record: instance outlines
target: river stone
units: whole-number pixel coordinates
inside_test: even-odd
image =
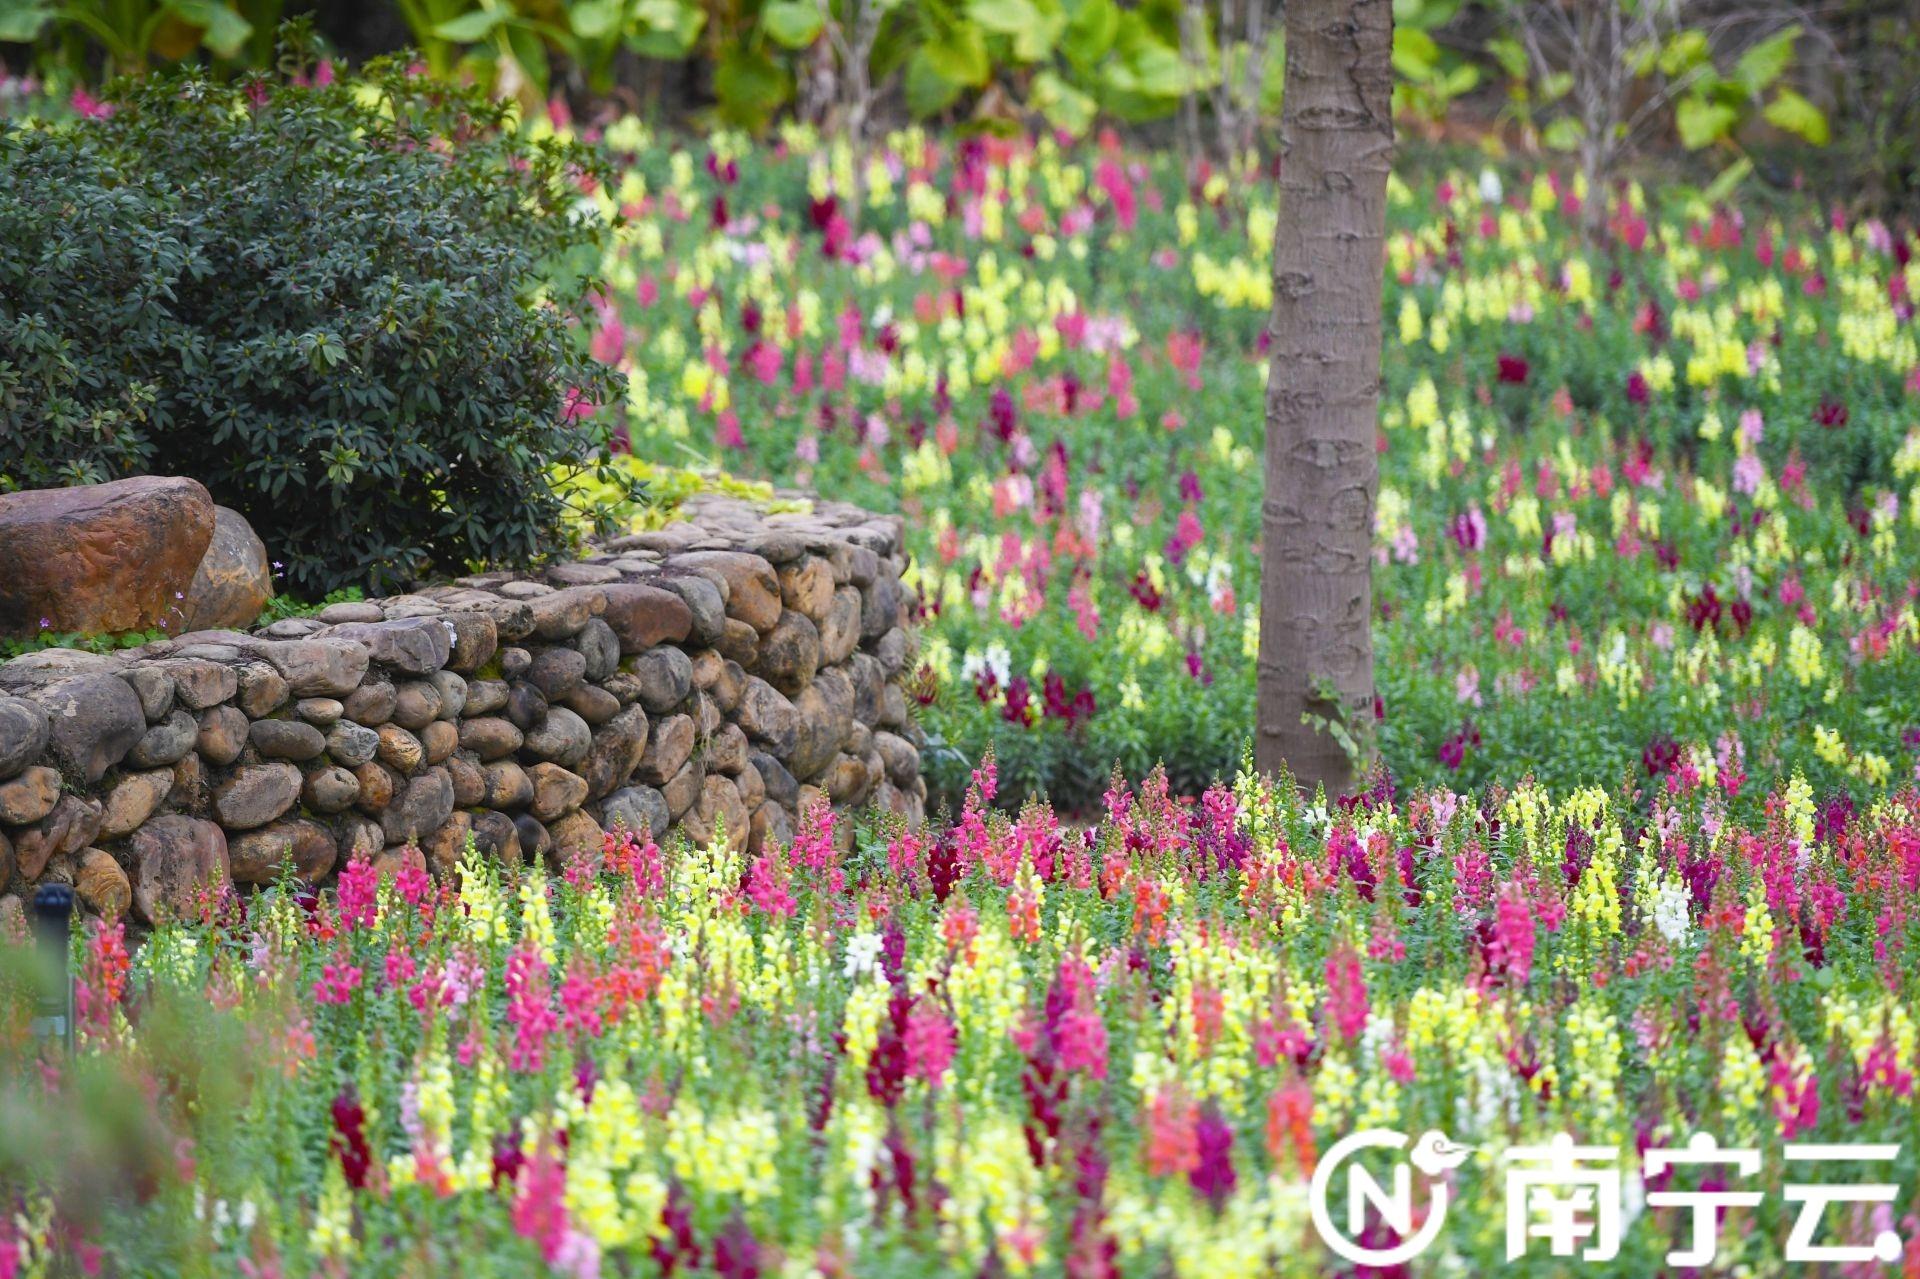
[[[125,914],[131,903],[131,883],[125,871],[112,855],[97,847],[89,847],[82,850],[76,860],[74,883],[77,894],[87,907],[105,919],[116,920]]]
[[[506,707],[509,694],[508,686],[505,681],[496,679],[476,679],[468,681],[466,701],[461,712],[464,717],[478,717],[492,715]]]
[[[161,721],[172,709],[175,697],[175,684],[172,677],[158,663],[138,663],[116,672],[134,691],[141,704],[143,714],[149,725]]]
[[[593,738],[591,729],[579,716],[563,707],[552,707],[542,724],[526,734],[522,753],[570,769],[585,759],[592,746]]]
[[[439,697],[439,718],[443,720],[456,720],[463,715],[468,697],[468,683],[460,674],[449,670],[442,670],[433,673],[427,680]]]
[[[578,861],[588,861],[598,857],[602,849],[604,832],[592,816],[583,810],[577,809],[545,825],[552,841],[552,856],[563,867]]]
[[[889,679],[899,676],[905,668],[911,654],[912,646],[908,633],[904,628],[896,626],[881,637],[873,650],[885,676]]]
[[[544,858],[552,846],[553,840],[545,825],[528,813],[520,813],[513,816],[516,833],[519,839],[523,859],[528,862],[536,862]]]
[[[888,631],[899,625],[903,597],[899,582],[894,577],[881,575],[862,591],[861,639],[875,642]]]
[[[619,712],[623,704],[616,695],[595,684],[584,684],[563,698],[563,705],[593,727],[598,728]]]
[[[447,613],[443,620],[451,628],[452,640],[449,655],[444,665],[447,671],[465,675],[477,671],[494,657],[498,642],[498,630],[494,618],[485,612],[473,611]]]
[[[0,779],[13,776],[42,755],[49,741],[49,723],[46,711],[34,703],[17,697],[0,696]]]
[[[766,633],[778,620],[782,608],[779,582],[772,566],[759,556],[739,551],[695,551],[675,556],[666,562],[670,569],[709,570],[726,581],[726,615],[750,624],[757,632]]]
[[[779,804],[770,800],[754,810],[749,827],[748,850],[755,855],[790,846],[793,839],[793,828],[791,814]]]
[[[481,804],[485,795],[485,777],[478,762],[468,752],[456,751],[446,756],[443,762],[452,781],[456,807],[471,808]]]
[[[273,594],[273,580],[266,549],[244,516],[229,507],[214,506],[214,521],[210,541],[194,572],[182,608],[188,630],[242,628],[255,624]]]
[[[206,816],[210,806],[210,794],[207,764],[199,754],[189,750],[172,766],[173,784],[166,805],[170,811],[182,812],[194,816]]]
[[[645,784],[660,786],[678,773],[690,756],[695,744],[696,733],[693,719],[686,715],[676,715],[658,722],[654,727],[634,774]]]
[[[606,829],[622,828],[640,838],[663,837],[672,820],[664,799],[658,790],[644,785],[624,787],[608,795],[601,805],[601,822]]]
[[[202,712],[198,721],[198,732],[195,745],[197,751],[216,767],[224,767],[237,760],[247,745],[251,724],[239,709],[230,705],[220,705]]]
[[[263,719],[254,721],[249,729],[249,739],[255,751],[263,758],[304,762],[317,758],[326,748],[326,737],[311,724],[290,720]]]
[[[31,881],[39,877],[49,861],[58,856],[77,852],[92,842],[99,833],[104,811],[103,804],[90,798],[69,793],[61,796],[50,812],[36,822],[17,831],[12,836],[16,868],[23,879]]]
[[[376,760],[358,766],[352,770],[359,788],[359,793],[354,805],[357,810],[371,817],[379,817],[391,805],[394,795],[405,785],[404,778]]]
[[[533,789],[531,809],[534,816],[545,822],[550,822],[578,808],[588,798],[586,781],[574,773],[554,763],[542,762],[526,770]]]
[[[303,781],[300,771],[291,763],[278,762],[243,766],[224,782],[214,788],[213,810],[221,825],[230,831],[251,829],[263,826],[286,813],[298,799]]]
[[[765,786],[758,772],[751,763],[743,763],[734,777],[735,784],[744,803],[750,812],[758,808],[766,798]]]
[[[216,662],[192,658],[172,658],[158,664],[173,679],[178,702],[190,710],[201,711],[232,700],[238,690],[238,676],[232,667]]]
[[[503,760],[485,766],[482,771],[485,785],[483,805],[491,809],[512,809],[524,807],[533,800],[533,787],[526,770],[512,760]]]
[[[799,729],[799,718],[795,704],[765,681],[757,677],[748,676],[736,713],[737,722],[752,740],[765,746],[773,755],[784,758],[793,752]]]
[[[709,774],[704,780],[698,801],[681,818],[683,828],[694,843],[704,848],[713,844],[719,831],[724,828],[726,846],[734,852],[746,850],[750,832],[750,815],[732,781],[728,778]]]
[[[219,892],[229,882],[227,841],[220,827],[212,822],[178,815],[165,815],[152,819],[133,834],[128,847],[134,904],[140,916],[152,924],[193,917],[204,899]]]
[[[390,721],[404,729],[416,733],[440,716],[443,701],[439,692],[431,683],[416,680],[399,682],[395,687],[395,702]]]
[[[661,647],[647,651],[629,660],[627,669],[638,678],[640,702],[650,711],[656,714],[665,713],[685,700],[692,687],[692,664],[685,652],[677,648]]]
[[[52,767],[37,765],[25,769],[8,781],[0,782],[0,824],[20,826],[39,821],[52,811],[63,791],[60,773]]]
[[[703,645],[712,645],[720,638],[725,620],[725,601],[719,586],[696,573],[662,575],[653,579],[653,584],[679,597],[689,610],[690,626],[688,636]]]
[[[825,619],[820,626],[820,634],[823,664],[832,665],[845,661],[857,648],[860,638],[862,610],[862,597],[860,591],[852,587],[837,588]]]
[[[334,820],[332,827],[337,849],[337,863],[344,866],[362,858],[376,860],[376,869],[385,874],[388,869],[377,862],[385,847],[384,833],[377,822],[359,813],[348,813]],[[397,874],[398,865],[392,869]],[[425,870],[423,862],[419,869]]]
[[[230,874],[235,883],[261,885],[275,882],[279,877],[283,863],[290,858],[297,878],[308,884],[317,883],[333,870],[338,852],[335,838],[324,826],[306,819],[294,818],[231,837],[228,842]]]
[[[823,621],[835,590],[830,563],[820,557],[808,556],[782,566],[778,572],[782,601],[785,609],[798,612],[817,624]]]
[[[377,754],[378,759],[404,776],[409,776],[419,770],[424,760],[424,749],[419,738],[396,724],[389,723],[381,726],[377,731],[379,743]]]
[[[590,798],[599,798],[624,785],[634,772],[644,755],[650,735],[650,725],[642,707],[633,706],[620,711],[595,733],[591,749],[579,770],[587,782]]]
[[[618,667],[621,655],[621,645],[611,628],[599,617],[588,621],[573,642],[585,661],[585,676],[588,681],[603,680]]]
[[[289,693],[296,697],[323,696],[348,697],[362,684],[369,667],[368,650],[361,644],[328,635],[313,638],[260,644],[257,652],[278,671],[287,682]]]
[[[747,765],[748,742],[745,734],[739,726],[731,723],[724,725],[716,732],[709,736],[704,758],[709,769],[730,775],[736,774]]]
[[[598,587],[573,587],[536,596],[526,601],[532,622],[534,636],[551,641],[567,639],[578,633],[592,615],[599,598]]]
[[[503,812],[483,810],[472,814],[471,832],[476,852],[487,861],[510,866],[518,865],[522,860],[518,829],[512,817]]]
[[[435,720],[426,725],[419,735],[426,763],[431,765],[444,763],[458,747],[458,730],[454,724],[445,720]]]
[[[757,667],[760,635],[750,624],[735,618],[728,618],[724,624],[720,636],[715,642],[715,648],[725,657],[748,669]]]
[[[686,640],[693,627],[693,614],[685,599],[673,592],[654,585],[617,583],[602,588],[608,605],[602,619],[616,637],[622,654],[638,653],[661,643],[679,643]],[[716,613],[720,612],[716,593]]]
[[[206,489],[196,480],[178,477],[144,476],[93,485],[0,493],[0,560],[8,569],[0,578],[0,634],[29,635],[44,629],[94,634],[152,630],[163,625],[180,630],[180,604],[211,541],[215,524],[215,507]]]
[[[510,682],[524,679],[532,665],[532,654],[525,647],[513,646],[505,649],[501,652],[500,669],[502,676]]]
[[[888,776],[896,786],[911,787],[920,770],[919,751],[909,741],[891,732],[877,731],[872,734],[874,748],[879,752]]]
[[[528,681],[550,701],[559,699],[578,686],[585,679],[587,666],[585,657],[575,649],[557,646],[543,649],[535,655],[527,674]]]
[[[341,720],[326,735],[327,752],[335,762],[349,768],[355,768],[375,758],[380,740],[377,731],[348,720]]]
[[[820,663],[821,649],[819,633],[813,621],[797,611],[786,611],[772,630],[760,639],[758,671],[782,691],[794,692],[810,683]]]
[[[103,673],[77,676],[27,691],[26,697],[46,712],[49,724],[48,751],[65,772],[90,784],[98,782],[108,769],[119,763],[147,732],[147,724],[139,699],[130,686],[115,675]]]
[[[436,878],[449,879],[457,875],[459,865],[465,854],[467,842],[473,831],[473,820],[470,814],[456,811],[442,824],[420,841],[420,848],[426,859],[429,870]]]
[[[510,755],[519,750],[524,741],[524,734],[510,720],[489,716],[462,720],[457,731],[460,748],[473,752],[481,760],[489,761]]]
[[[294,715],[304,722],[312,725],[324,732],[330,729],[343,718],[345,711],[344,705],[340,700],[329,698],[309,698],[298,701],[294,708]]]
[[[404,618],[371,623],[349,623],[331,628],[328,633],[329,638],[354,641],[365,646],[370,660],[384,667],[407,674],[422,675],[444,667],[450,655],[452,639],[449,627],[436,616]]]
[[[517,682],[511,686],[506,709],[507,719],[524,732],[530,731],[543,722],[549,710],[549,704],[545,695],[530,682]]]
[[[156,812],[173,788],[174,776],[171,769],[162,768],[149,771],[123,774],[106,799],[98,837],[104,840],[115,840],[130,834]]]
[[[427,769],[410,780],[380,820],[390,843],[420,839],[447,821],[453,811],[453,794],[451,780],[445,769],[436,767]]]
[[[371,728],[389,721],[394,714],[397,698],[395,686],[387,680],[369,680],[348,694],[343,701],[344,716],[355,723]]]
[[[865,761],[854,755],[843,752],[835,756],[828,767],[822,784],[835,804],[856,805],[865,798],[873,781]]]
[[[359,782],[354,773],[337,765],[328,765],[309,771],[305,776],[302,789],[302,802],[313,811],[326,815],[342,812],[354,804],[360,793]]]
[[[780,761],[762,751],[749,751],[749,763],[761,777],[768,798],[783,807],[797,811],[799,786],[792,774]]]
[[[705,780],[704,765],[697,759],[690,759],[660,790],[672,816],[677,819],[689,811],[698,799]]]

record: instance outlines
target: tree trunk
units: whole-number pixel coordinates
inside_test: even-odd
[[[1256,763],[1266,773],[1286,766],[1305,788],[1324,782],[1332,794],[1351,786],[1356,762],[1328,725],[1336,725],[1363,747],[1371,742],[1374,700],[1370,575],[1373,516],[1377,482],[1376,438],[1381,352],[1386,188],[1394,141],[1391,111],[1392,0],[1288,0],[1279,202],[1273,261],[1274,301],[1266,407],[1265,485]]]

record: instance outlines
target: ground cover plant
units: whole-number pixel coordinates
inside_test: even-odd
[[[0,1223],[0,1262],[16,1275],[75,1263],[89,1272],[282,1275],[556,1274],[1253,1276],[1337,1270],[1307,1224],[1307,1179],[1332,1140],[1370,1126],[1439,1131],[1477,1149],[1446,1174],[1454,1205],[1421,1273],[1566,1273],[1544,1244],[1515,1256],[1505,1240],[1502,1150],[1564,1133],[1616,1153],[1624,1221],[1618,1253],[1582,1263],[1596,1274],[1649,1275],[1692,1237],[1691,1211],[1659,1205],[1653,1192],[1729,1187],[1714,1169],[1658,1172],[1644,1156],[1701,1132],[1765,1154],[1764,1171],[1732,1185],[1763,1197],[1725,1219],[1717,1272],[1778,1274],[1795,1216],[1783,1179],[1859,1181],[1786,1169],[1783,1142],[1891,1143],[1900,1153],[1871,1178],[1911,1187],[1920,1153],[1913,1093],[1920,796],[1909,789],[1867,811],[1819,805],[1797,777],[1769,796],[1762,821],[1729,819],[1722,789],[1684,765],[1647,794],[1431,791],[1323,809],[1248,777],[1183,803],[1161,777],[1108,791],[1098,825],[1073,830],[1039,805],[1008,817],[988,764],[951,827],[844,838],[818,809],[789,848],[744,855],[609,835],[600,851],[555,871],[468,858],[455,882],[354,862],[325,897],[288,886],[159,929],[132,955],[122,928],[94,926],[79,940],[79,1056],[35,1070],[22,1058],[29,1006],[9,1002],[0,1146],[19,1209]],[[1920,1273],[1920,1221],[1909,1193],[1891,1203],[1827,1208],[1821,1235]]]
[[[1799,199],[1752,210],[1629,186],[1596,193],[1549,170],[1441,167],[1391,189],[1376,584],[1379,720],[1341,726],[1402,781],[1472,787],[1534,775],[1560,789],[1693,767],[1721,777],[1744,805],[1798,768],[1819,793],[1865,797],[1912,775],[1920,720],[1915,698],[1915,476],[1920,470],[1920,358],[1910,317],[1919,276],[1912,236]],[[1252,721],[1265,321],[1273,198],[1258,178],[1186,183],[1174,162],[1117,147],[900,134],[868,161],[795,128],[767,147],[721,136],[709,150],[660,147],[630,123],[604,138],[634,159],[606,199],[633,223],[605,265],[611,286],[592,341],[633,377],[625,432],[647,456],[689,451],[744,475],[799,479],[911,518],[928,633],[924,723],[954,751],[933,756],[950,799],[990,743],[1012,803],[1037,790],[1076,812],[1093,808],[1115,761],[1136,779],[1162,760],[1187,793],[1232,770]],[[1590,201],[1606,202],[1599,241],[1582,234]]]

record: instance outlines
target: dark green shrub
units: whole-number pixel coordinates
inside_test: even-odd
[[[178,74],[118,86],[110,119],[0,128],[0,488],[94,481],[140,472],[193,475],[254,523],[296,593],[313,597],[348,585],[377,590],[476,563],[525,561],[564,544],[563,504],[549,485],[550,471],[594,464],[607,434],[591,407],[617,401],[623,379],[588,357],[573,323],[606,222],[581,213],[583,184],[599,175],[589,152],[566,144],[518,138],[500,105],[384,62],[356,80],[315,87],[258,79],[228,85]]]

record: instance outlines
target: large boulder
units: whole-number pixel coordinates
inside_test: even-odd
[[[30,690],[25,695],[47,713],[50,729],[49,749],[56,763],[89,784],[98,782],[108,769],[120,763],[145,735],[148,727],[138,694],[123,680],[112,674],[96,673],[79,675]]]
[[[49,726],[46,712],[33,703],[18,698],[0,696],[0,780],[13,776],[38,759],[48,742]]]
[[[0,633],[29,634],[42,628],[91,633],[149,630],[166,623],[177,632],[183,629],[181,603],[213,538],[216,514],[210,495],[196,480],[149,475],[97,485],[0,494],[0,559],[9,569],[0,579]]]
[[[164,815],[151,820],[136,831],[129,842],[128,855],[133,866],[132,897],[140,915],[153,924],[169,918],[191,917],[201,902],[224,887],[229,881],[227,840],[220,827],[211,821],[176,815]]]
[[[271,569],[265,547],[243,515],[228,507],[216,506],[211,540],[194,573],[183,606],[187,630],[243,628],[253,625],[274,593]]]

